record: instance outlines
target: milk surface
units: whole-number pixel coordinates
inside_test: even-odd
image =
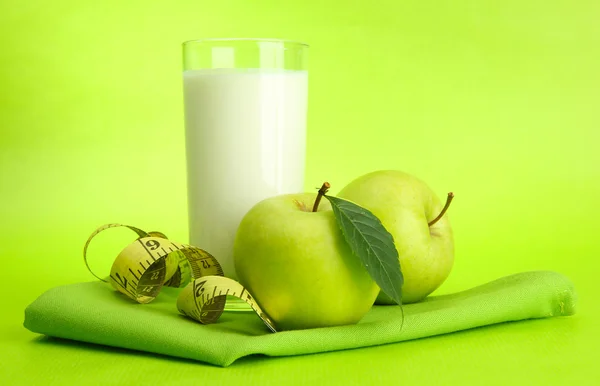
[[[305,154],[307,89],[307,71],[269,70],[208,69],[204,70],[188,70],[183,73],[184,82],[188,187],[188,201],[190,244],[206,250],[215,256],[223,267],[226,276],[235,278],[232,253],[236,230],[245,213],[256,203],[270,196],[303,191]]]

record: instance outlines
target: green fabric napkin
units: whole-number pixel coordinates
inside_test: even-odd
[[[176,308],[177,289],[166,288],[151,304],[136,304],[101,282],[91,282],[58,287],[45,292],[25,310],[25,327],[32,331],[46,335],[188,358],[226,367],[239,358],[253,354],[276,356],[297,355],[363,347],[410,340],[503,322],[566,315],[575,313],[576,293],[573,285],[566,277],[554,272],[539,271],[516,274],[455,294],[431,297],[422,302],[403,306],[376,306],[356,325],[270,333],[256,314],[248,312],[225,312],[216,324],[202,325],[179,314]]]

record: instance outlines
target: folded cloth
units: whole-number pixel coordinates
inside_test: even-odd
[[[515,274],[462,292],[428,298],[421,302],[402,306],[375,306],[358,324],[343,326],[271,333],[256,314],[248,312],[225,312],[216,324],[202,325],[178,313],[176,307],[177,289],[165,288],[151,304],[136,304],[102,282],[91,282],[57,287],[46,292],[26,308],[24,326],[31,331],[51,336],[193,359],[221,366],[228,366],[241,357],[254,354],[263,354],[269,356],[287,356],[356,348],[397,342],[443,334],[491,324],[528,319],[571,315],[575,313],[576,294],[573,284],[565,277],[555,272],[538,271]]]

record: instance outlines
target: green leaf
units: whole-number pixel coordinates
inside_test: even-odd
[[[379,219],[371,212],[349,201],[335,197],[325,195],[331,204],[336,219],[346,241],[355,255],[359,258],[371,276],[383,292],[392,298],[397,304],[401,304],[401,291],[403,283],[403,277],[399,263],[399,259],[392,235],[387,231]]]

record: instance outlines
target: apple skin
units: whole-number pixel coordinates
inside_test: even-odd
[[[411,175],[400,171],[387,170],[373,172],[357,178],[341,190],[338,197],[350,200],[369,210],[380,219],[385,228],[392,234],[398,254],[404,279],[402,294],[403,303],[412,303],[422,300],[441,285],[449,275],[454,261],[454,248],[453,235],[447,214],[429,228],[428,223],[442,211],[443,204],[426,183]],[[394,302],[382,292],[377,299],[377,304],[390,304]]]
[[[273,321],[278,330],[302,329],[352,324],[357,323],[371,308],[379,292],[379,288],[346,243],[335,219],[330,203],[323,197],[317,212],[310,212],[316,197],[316,193],[300,193],[272,197],[258,203],[245,215],[238,229],[234,245],[234,262],[240,283],[245,286]]]

